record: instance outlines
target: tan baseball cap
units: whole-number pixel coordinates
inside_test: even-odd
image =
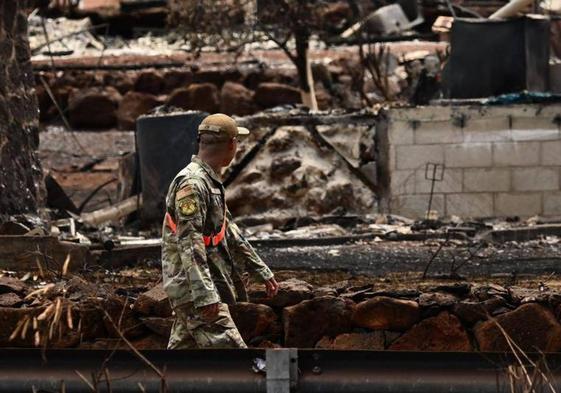
[[[227,135],[232,138],[239,136],[244,136],[250,133],[248,129],[243,127],[238,127],[236,122],[232,117],[220,113],[210,115],[203,119],[201,123],[198,128],[198,134],[209,133],[222,133]]]

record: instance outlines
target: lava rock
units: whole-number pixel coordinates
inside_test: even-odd
[[[126,337],[129,339],[137,338],[145,334],[147,331],[143,323],[135,316],[133,311],[124,299],[117,296],[109,296],[103,303],[103,309],[110,315],[108,317],[104,315],[103,321],[110,337],[120,337],[117,329]]]
[[[254,98],[255,103],[263,108],[269,108],[277,106],[287,105],[301,103],[301,94],[299,89],[286,85],[278,83],[267,83],[262,83],[257,87]]]
[[[159,105],[158,98],[150,94],[132,91],[126,93],[119,106],[117,113],[119,128],[125,130],[134,130],[136,127],[136,119],[140,116],[147,113],[154,108]]]
[[[168,318],[152,317],[143,317],[145,318],[140,318],[146,327],[153,332],[167,339],[169,339],[174,320],[172,317]]]
[[[443,308],[450,307],[457,303],[458,299],[454,295],[447,293],[437,292],[432,293],[422,293],[419,297],[418,301],[421,308]]]
[[[313,298],[313,286],[305,281],[294,278],[279,282],[279,290],[276,296],[272,298],[268,298],[265,291],[261,289],[261,285],[258,290],[252,290],[250,293],[250,298],[253,302],[265,304],[271,307],[277,307],[281,308],[294,305],[306,300]]]
[[[97,129],[110,128],[115,126],[117,122],[117,109],[122,98],[119,92],[110,86],[103,89],[95,87],[81,90],[73,90],[69,97],[68,112],[70,124],[76,128],[88,128]]]
[[[0,294],[0,307],[17,307],[22,304],[23,301],[21,297],[14,293],[10,292],[11,293],[6,293]]]
[[[510,348],[504,335],[496,324],[501,326],[508,335],[522,350],[527,351],[557,352],[561,350],[561,326],[550,310],[541,305],[529,303],[521,306],[515,310],[498,316],[493,320],[482,322],[476,325],[474,329],[474,333],[481,351],[510,351]]]
[[[283,311],[283,316],[286,347],[313,348],[320,339],[325,336],[334,337],[342,333],[348,332],[351,327],[352,308],[353,306],[352,302],[339,298],[333,297],[322,297],[304,301],[294,306],[286,307]]]
[[[104,305],[102,300],[98,298],[86,298],[81,301],[78,308],[78,315],[81,322],[81,326],[80,333],[83,340],[94,340],[99,338],[108,337],[109,334],[106,328],[104,309]]]
[[[420,314],[418,302],[413,301],[396,299],[388,297],[380,296],[359,303],[355,308],[352,319],[355,326],[377,330],[384,330],[405,331],[419,321]]]
[[[420,322],[392,343],[388,349],[392,350],[421,351],[471,351],[472,349],[468,335],[457,317],[445,311],[434,317],[428,318]]]
[[[481,302],[463,301],[454,305],[453,309],[453,313],[461,319],[465,323],[468,325],[472,325],[479,321],[488,319],[488,315],[497,315],[497,311],[507,307],[507,304],[505,300],[501,298],[494,298]]]
[[[0,277],[0,294],[7,293],[14,293],[22,295],[28,293],[28,288],[26,284],[22,281],[18,279],[10,277]]]
[[[141,294],[137,299],[134,305],[133,309],[137,312],[141,314],[165,318],[172,316],[172,311],[168,296],[161,284],[154,287],[148,291]]]
[[[385,340],[384,332],[380,331],[364,333],[346,333],[339,335],[333,339],[327,336],[321,339],[316,345],[316,348],[342,350],[375,350],[377,351],[384,350]]]
[[[245,87],[241,84],[233,82],[226,82],[223,86],[221,92],[221,112],[230,115],[236,115],[243,116],[255,113],[257,109],[253,101],[253,92]]]
[[[208,83],[201,84],[193,84],[186,88],[180,88],[173,91],[168,98],[166,105],[188,110],[198,110],[213,113],[218,111],[220,103],[219,104],[218,90],[215,85]]]
[[[256,338],[274,336],[280,333],[280,326],[277,314],[269,306],[262,304],[257,304],[241,302],[229,306],[229,310],[236,325],[245,342],[249,344]]]
[[[140,92],[156,95],[160,94],[163,90],[164,86],[164,78],[156,72],[152,71],[146,71],[139,74],[134,84],[134,90]]]
[[[164,83],[164,89],[166,92],[170,92],[177,88],[186,87],[193,82],[193,73],[188,70],[171,70],[167,72],[163,75]]]
[[[33,347],[33,336],[32,329],[29,328],[25,337],[23,339],[19,334],[15,339],[10,341],[9,339],[20,321],[21,320],[26,317],[32,318],[37,316],[44,311],[44,307],[20,308],[12,308],[8,307],[4,308],[0,308],[0,347]]]

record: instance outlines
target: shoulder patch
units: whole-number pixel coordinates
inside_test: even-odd
[[[184,186],[176,192],[176,200],[179,201],[193,194],[194,192],[193,187],[190,185],[186,185]]]
[[[178,201],[177,207],[182,214],[186,216],[190,216],[194,214],[198,211],[198,203],[196,199],[192,197],[184,197],[184,198]]]

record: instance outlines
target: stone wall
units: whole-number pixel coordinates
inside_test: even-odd
[[[30,55],[27,37],[27,17],[25,11],[26,1],[0,0],[0,70],[0,221],[4,215],[37,210],[37,195],[40,188],[41,171],[38,159],[35,151],[38,147],[38,107],[34,89],[34,81],[30,61]]]
[[[428,207],[431,182],[424,177],[427,163],[444,164],[443,181],[435,183],[435,192],[431,210],[437,211],[440,216],[458,216],[463,217],[552,216],[561,215],[560,167],[561,163],[561,104],[550,105],[482,106],[438,106],[392,109],[382,114],[377,130],[377,138],[380,160],[378,167],[381,184],[381,210],[402,215],[419,218],[425,215]]]

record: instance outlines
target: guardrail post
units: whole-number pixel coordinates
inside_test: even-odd
[[[298,380],[298,360],[297,349],[291,348],[287,349],[268,349],[266,352],[266,367],[267,389],[267,393],[287,393],[294,392],[296,388]]]

